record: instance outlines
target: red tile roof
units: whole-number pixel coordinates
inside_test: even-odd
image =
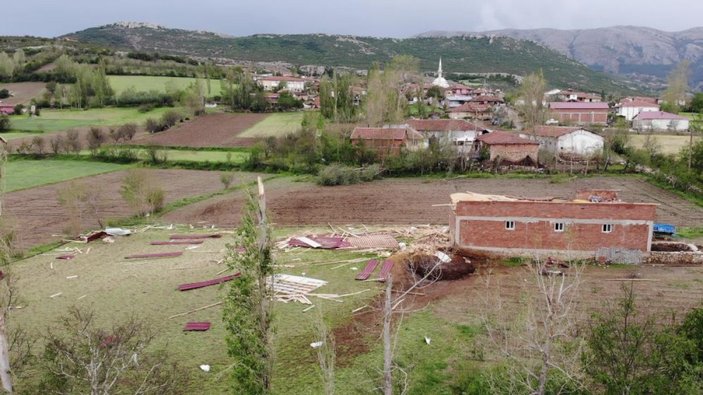
[[[407,121],[408,125],[419,131],[465,131],[482,130],[483,128],[473,123],[463,120],[441,119],[413,119]]]
[[[486,95],[480,95],[475,97],[470,101],[475,102],[503,102],[503,98],[499,97],[500,96]]]
[[[645,111],[640,113],[634,118],[637,120],[688,120],[688,118],[675,114],[659,111]]]
[[[421,134],[412,128],[382,128],[360,127],[356,127],[353,131],[350,137],[353,140],[361,139],[362,140],[403,140],[408,139],[419,140],[424,138]]]
[[[462,105],[448,110],[451,113],[461,112],[478,113],[488,112],[491,111],[491,107],[486,104],[482,104],[467,102]]]
[[[621,107],[636,107],[657,108],[661,107],[657,104],[652,102],[638,101],[622,101],[620,104]]]
[[[608,111],[609,107],[608,103],[602,102],[549,102],[549,108],[555,110],[604,110]]]
[[[496,130],[478,137],[477,140],[482,142],[488,145],[539,145],[539,143],[520,137],[515,134],[508,132],[504,131]]]

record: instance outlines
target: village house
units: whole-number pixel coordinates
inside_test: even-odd
[[[471,193],[456,193],[451,195],[452,211],[450,218],[450,232],[453,245],[458,248],[502,255],[525,255],[558,256],[572,258],[587,258],[608,251],[645,254],[651,250],[653,226],[656,215],[656,204],[642,203],[627,203],[619,201],[614,191],[581,191],[574,200],[550,198],[533,199]]]
[[[356,127],[352,132],[350,139],[354,144],[361,145],[370,150],[376,152],[379,157],[384,157],[398,155],[404,149],[411,151],[422,149],[427,147],[427,141],[423,135],[416,130],[409,126],[395,126],[391,127],[376,128],[372,127]]]
[[[448,110],[448,114],[449,118],[454,119],[466,119],[487,120],[491,120],[493,112],[492,106],[485,104],[480,104],[471,102],[467,102],[457,107],[451,108]]]
[[[639,113],[633,120],[633,129],[640,131],[662,131],[681,132],[689,130],[689,119],[685,117],[670,113],[659,111],[649,111]]]
[[[549,102],[549,109],[552,116],[562,124],[576,124],[580,125],[587,124],[599,124],[603,125],[607,124],[608,119],[609,107],[607,103],[599,102]]]
[[[474,123],[468,122],[464,120],[444,119],[412,119],[407,121],[408,125],[422,134],[428,139],[434,139],[441,143],[447,143],[451,144],[457,148],[458,152],[467,153],[471,153],[473,141],[480,135],[489,132],[485,128]]]
[[[646,101],[642,101],[624,100],[616,105],[617,111],[616,115],[624,117],[627,121],[631,121],[640,113],[646,111],[660,111],[660,106],[656,102]]]
[[[522,137],[537,141],[540,145],[540,148],[559,156],[561,155],[570,156],[591,157],[602,152],[604,145],[604,141],[603,137],[579,127],[540,126],[536,128],[534,132],[525,131],[519,135]]]
[[[483,152],[487,151],[488,155],[488,159],[492,161],[497,159],[508,162],[515,163],[521,163],[538,164],[539,143],[518,136],[518,135],[508,132],[496,130],[489,133],[483,134],[475,139],[473,146],[474,156],[479,158]]]
[[[312,82],[312,80],[288,76],[265,76],[256,78],[257,83],[265,90],[270,91],[283,87],[290,92],[300,92],[305,90],[305,82]]]

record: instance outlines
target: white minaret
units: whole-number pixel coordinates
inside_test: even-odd
[[[440,57],[438,70],[437,73],[438,74],[437,78],[433,81],[432,85],[438,86],[445,89],[449,87],[449,84],[443,76],[442,63],[441,57]]]

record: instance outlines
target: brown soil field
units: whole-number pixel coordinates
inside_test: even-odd
[[[14,96],[2,100],[2,103],[11,105],[22,104],[28,104],[32,98],[39,96],[44,89],[46,84],[42,82],[22,82],[20,83],[0,83],[0,89],[8,89]]]
[[[3,218],[14,228],[19,248],[25,248],[39,244],[61,240],[71,220],[68,210],[58,202],[58,191],[67,187],[72,181],[70,181],[8,193],[3,198]],[[210,193],[223,189],[219,177],[220,173],[203,171],[145,169],[157,185],[165,191],[166,204],[187,197]],[[128,206],[120,194],[121,183],[127,171],[121,171],[112,173],[82,178],[77,181],[99,190],[99,201],[97,205],[97,215],[85,212],[82,216],[81,225],[82,229],[98,229],[97,217],[104,220],[123,218],[133,215],[135,211]],[[233,185],[254,180],[256,175],[249,173],[240,175],[234,180]]]
[[[198,117],[194,120],[177,125],[166,131],[150,135],[146,134],[136,138],[131,142],[132,144],[166,146],[211,147],[230,147],[251,146],[259,139],[241,138],[238,135],[269,115],[267,114],[246,114],[216,113]]]
[[[460,179],[450,180],[388,179],[350,186],[322,187],[306,182],[294,182],[284,179],[276,179],[267,183],[267,205],[272,221],[281,225],[363,224],[369,225],[412,224],[447,224],[450,208],[436,205],[449,203],[449,194],[456,192],[469,191],[530,197],[572,197],[578,189],[612,189],[620,191],[620,198],[624,201],[658,203],[657,221],[683,226],[699,226],[703,221],[703,209],[675,195],[636,178],[618,177],[594,177],[553,184],[545,179]],[[166,215],[167,220],[176,223],[195,223],[199,221],[225,226],[237,225],[245,196],[241,193],[214,198],[177,210]]]

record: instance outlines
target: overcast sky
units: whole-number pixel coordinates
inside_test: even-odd
[[[589,28],[622,25],[646,26],[668,31],[678,31],[702,25],[703,1],[697,0],[547,0],[368,0],[244,0],[44,0],[26,2],[4,0],[0,20],[0,35],[34,35],[52,37],[92,27],[120,21],[139,21],[186,29],[211,31],[239,36],[260,33],[332,33],[368,36],[407,37],[430,30],[454,30],[477,31],[510,28],[532,28],[547,27],[563,29]]]

